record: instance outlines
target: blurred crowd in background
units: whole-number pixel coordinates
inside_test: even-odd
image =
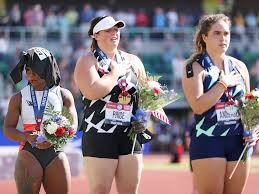
[[[87,3],[80,7],[69,5],[65,6],[53,5],[44,8],[39,4],[29,5],[21,9],[20,3],[16,3],[8,10],[1,10],[0,16],[0,120],[0,129],[7,110],[9,99],[12,94],[28,83],[22,82],[14,87],[10,81],[9,76],[9,72],[17,63],[22,51],[32,46],[42,46],[52,51],[57,57],[63,81],[62,85],[67,88],[73,93],[79,114],[82,107],[80,100],[81,96],[73,80],[73,73],[76,62],[79,56],[89,51],[90,40],[87,36],[87,32],[91,19],[96,16],[111,15],[126,22],[127,26],[122,32],[120,49],[139,55],[145,66],[146,70],[152,74],[157,74],[162,75],[162,83],[166,84],[181,93],[181,84],[182,68],[185,60],[191,52],[193,31],[201,12],[180,10],[173,7],[161,8],[163,7],[155,7],[152,11],[147,11],[143,8],[137,9],[132,8],[115,10],[110,7],[103,5],[95,9],[91,4]],[[251,88],[259,87],[259,51],[254,47],[259,41],[258,27],[259,25],[259,14],[255,12],[251,11],[245,13],[241,11],[237,11],[231,15],[233,28],[232,37],[234,42],[229,51],[229,54],[245,62],[250,72],[251,78]],[[186,106],[174,109],[165,109],[174,125],[169,126],[157,121],[152,122],[151,128],[156,135],[149,148],[153,152],[172,153],[172,162],[179,162],[181,153],[188,149],[189,139],[188,140],[193,118],[188,106]]]

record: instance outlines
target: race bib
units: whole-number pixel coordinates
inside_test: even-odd
[[[216,109],[217,121],[219,125],[225,125],[236,124],[237,122],[240,118],[240,115],[237,106],[233,105],[230,105],[226,103],[217,103],[216,105]]]
[[[125,126],[129,126],[131,122],[132,110],[132,106],[130,105],[117,103],[109,102],[106,104],[105,119],[105,123],[108,124],[120,125]]]

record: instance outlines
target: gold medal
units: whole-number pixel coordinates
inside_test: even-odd
[[[129,104],[131,100],[131,95],[129,94],[124,95],[120,94],[118,98],[120,104]]]

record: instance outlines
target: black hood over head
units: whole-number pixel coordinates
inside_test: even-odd
[[[41,78],[45,80],[48,87],[51,87],[55,85],[59,85],[60,81],[60,73],[55,57],[49,51],[44,48],[38,47],[33,47],[24,52],[24,50],[21,58],[19,62],[16,66],[11,72],[10,75],[12,79],[15,84],[21,81],[22,79],[22,73],[25,67],[29,67],[31,68],[33,72],[37,73]]]

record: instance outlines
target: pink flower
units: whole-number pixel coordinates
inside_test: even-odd
[[[71,137],[75,134],[75,130],[72,128],[68,128],[69,136]]]
[[[155,94],[155,95],[159,95],[161,93],[161,89],[156,87],[154,88],[153,89],[153,90]]]

